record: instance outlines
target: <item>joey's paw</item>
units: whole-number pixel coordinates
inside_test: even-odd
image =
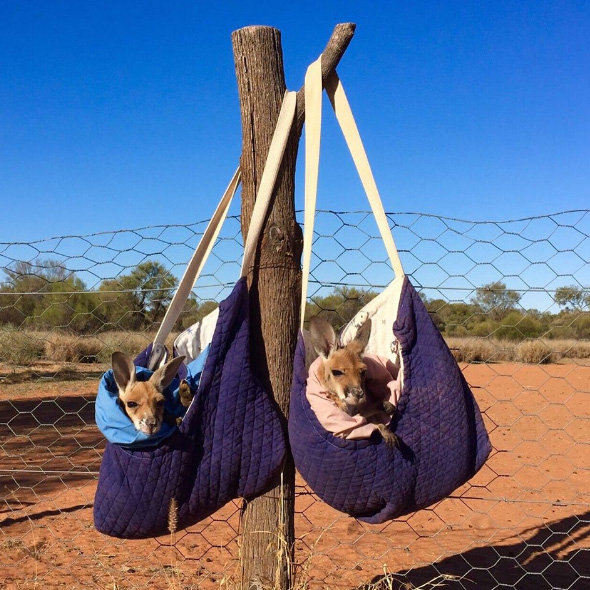
[[[394,414],[396,408],[393,404],[387,401],[383,402],[383,410],[390,416]]]
[[[379,425],[379,430],[384,440],[386,445],[390,448],[396,448],[399,446],[399,442],[397,436],[392,432],[384,425]]]
[[[186,380],[181,380],[179,387],[179,397],[181,402],[184,407],[188,407],[192,401],[193,397],[189,384]]]
[[[397,436],[393,433],[388,431],[388,435],[384,437],[385,442],[387,446],[393,449],[398,448],[399,446],[399,441]]]

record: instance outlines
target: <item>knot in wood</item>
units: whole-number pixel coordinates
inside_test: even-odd
[[[280,227],[276,225],[272,225],[269,229],[268,233],[270,242],[274,247],[276,251],[280,251],[284,248],[285,238],[285,233]]]

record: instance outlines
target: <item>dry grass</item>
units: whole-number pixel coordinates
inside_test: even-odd
[[[21,331],[11,327],[0,329],[0,361],[13,365],[26,366],[30,366],[43,357],[45,353],[45,346],[43,341],[37,338],[31,336],[32,333]]]
[[[139,333],[116,331],[87,336],[57,331],[46,332],[40,331],[22,331],[12,328],[0,327],[0,361],[17,366],[29,366],[40,360],[44,360],[60,363],[109,363],[113,352],[119,350],[131,355],[136,355],[151,343],[156,333]],[[169,349],[177,334],[171,334],[166,342]]]
[[[558,353],[553,351],[545,342],[538,340],[530,340],[519,344],[516,348],[516,359],[517,361],[529,364],[546,364],[557,361]]]
[[[530,364],[541,364],[554,363],[570,359],[590,359],[590,342],[582,340],[552,340],[546,339],[526,340],[521,343],[487,338],[467,337],[451,337],[446,340],[455,358],[459,362],[473,363],[518,362]]]
[[[55,331],[50,332],[22,331],[12,328],[0,327],[0,361],[17,366],[29,366],[40,360],[45,360],[57,363],[109,363],[112,353],[118,350],[134,355],[141,351],[153,340],[154,333],[143,333],[116,331],[87,336]],[[546,339],[526,340],[520,343],[511,341],[477,337],[448,337],[446,340],[457,362],[474,363],[515,362],[531,364],[543,364],[559,362],[569,359],[590,359],[590,340],[556,340]],[[171,334],[166,343],[170,350],[176,334]]]
[[[49,360],[57,362],[77,363],[78,362],[99,362],[102,350],[104,346],[98,338],[88,337],[77,337],[64,334],[56,333],[48,336],[45,342],[45,357]]]
[[[561,358],[580,359],[590,359],[590,341],[586,340],[575,340],[563,340],[547,341],[546,343],[554,353]]]
[[[423,584],[418,586],[406,581],[403,576],[401,576],[387,572],[386,566],[384,566],[384,575],[378,577],[373,581],[359,587],[357,590],[433,590],[437,588],[443,588],[448,587],[446,581],[455,581],[459,579],[457,576],[452,575],[442,574]]]

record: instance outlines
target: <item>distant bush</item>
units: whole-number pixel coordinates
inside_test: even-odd
[[[498,328],[494,333],[494,336],[500,339],[514,341],[520,341],[527,339],[538,337],[543,331],[541,322],[535,318],[517,311],[511,311],[503,317]]]
[[[474,326],[471,332],[472,335],[478,337],[482,338],[486,338],[494,334],[498,329],[500,325],[499,323],[491,319],[487,320],[479,323]]]
[[[469,335],[469,330],[463,325],[455,325],[451,324],[446,326],[445,331],[445,335],[452,337],[464,337]]]
[[[590,339],[590,314],[577,312],[563,312],[558,315],[551,318],[551,322],[548,333],[549,338],[562,340],[577,339],[587,340]]]
[[[576,321],[575,325],[575,329],[577,338],[586,340],[590,339],[590,317],[586,316],[580,318]]]

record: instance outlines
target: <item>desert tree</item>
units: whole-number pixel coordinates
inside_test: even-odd
[[[585,290],[576,285],[571,285],[560,287],[556,290],[553,298],[556,304],[568,311],[586,311],[590,306],[590,295],[587,289]]]
[[[140,330],[153,327],[157,322],[161,321],[172,298],[177,282],[176,277],[160,262],[148,260],[138,265],[131,271],[116,278],[103,281],[99,287],[99,291],[102,302],[100,311],[106,326],[114,329],[119,328],[133,330]]]
[[[508,289],[505,283],[497,281],[482,286],[476,289],[476,295],[471,301],[476,305],[486,314],[495,320],[500,320],[510,311],[516,309],[521,297],[519,293],[513,290]]]

